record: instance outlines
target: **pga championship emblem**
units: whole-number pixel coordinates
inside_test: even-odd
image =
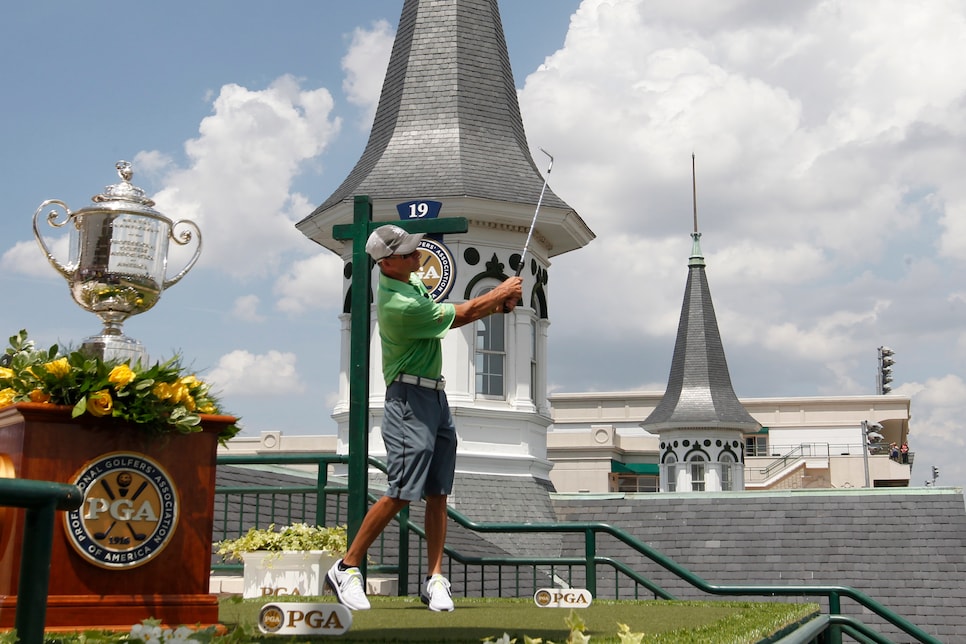
[[[534,595],[534,602],[538,607],[545,608],[584,608],[589,607],[592,602],[592,595],[588,590],[577,588],[543,588],[537,590]]]
[[[324,635],[335,636],[344,634],[352,625],[352,615],[348,608],[336,603],[307,603],[279,602],[265,604],[259,613],[258,624],[261,633],[280,635]]]
[[[110,569],[128,569],[143,565],[159,554],[169,543],[177,525],[179,510],[178,494],[169,475],[158,463],[139,453],[113,452],[86,463],[71,482],[78,486],[84,494],[83,502],[78,509],[65,513],[65,527],[69,543],[79,555],[94,565]]]
[[[424,237],[420,242],[418,248],[420,260],[420,267],[416,272],[417,277],[422,281],[430,296],[434,301],[439,302],[443,301],[449,293],[454,283],[455,277],[455,265],[452,255],[447,247],[440,242],[430,238]]]

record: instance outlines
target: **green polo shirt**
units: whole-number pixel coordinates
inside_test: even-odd
[[[411,275],[409,283],[390,278],[380,273],[377,294],[377,316],[382,349],[383,374],[387,386],[401,373],[436,379],[441,378],[442,362],[441,339],[446,335],[455,318],[455,306],[449,303],[439,304],[431,299],[421,281],[415,275]]]

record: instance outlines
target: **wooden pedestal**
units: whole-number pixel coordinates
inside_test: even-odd
[[[80,630],[91,628],[125,630],[147,618],[155,618],[170,626],[218,623],[217,597],[209,593],[217,439],[219,432],[236,419],[228,416],[202,416],[203,432],[188,435],[174,434],[156,435],[131,425],[85,415],[72,420],[70,407],[28,403],[20,403],[0,410],[0,476],[73,483],[78,474],[105,455],[115,453],[139,455],[159,465],[168,474],[177,502],[177,522],[158,548],[158,552],[141,565],[108,567],[93,562],[78,552],[64,513],[55,523],[46,622],[48,630]],[[22,510],[0,508],[0,628],[14,627],[24,518]],[[117,542],[138,534],[138,529],[122,519],[113,535]]]

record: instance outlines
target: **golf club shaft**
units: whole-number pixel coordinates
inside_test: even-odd
[[[524,246],[519,259],[515,274],[516,277],[520,277],[523,271],[525,264],[525,257],[531,240],[542,201],[548,184],[549,176],[553,166],[553,156],[541,147],[540,150],[550,158],[550,160],[543,185],[538,200],[528,232]],[[511,306],[504,302],[503,309],[504,314],[510,312]]]
[[[541,152],[548,156],[550,161],[542,188],[538,200],[525,243],[523,248],[515,275],[519,277],[522,273],[525,263],[525,258],[533,233],[537,218],[547,186],[550,172],[552,171],[553,163],[553,156],[541,147]]]

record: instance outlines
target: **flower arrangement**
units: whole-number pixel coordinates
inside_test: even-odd
[[[238,538],[225,540],[216,543],[217,553],[227,560],[242,560],[245,553],[260,551],[268,551],[273,552],[323,550],[342,556],[348,548],[346,526],[329,527],[311,526],[305,523],[294,523],[275,531],[275,524],[270,524],[267,528],[261,529],[253,527],[244,535]]]
[[[24,329],[9,339],[10,345],[0,359],[0,408],[19,402],[30,402],[72,406],[73,418],[89,414],[95,417],[112,417],[141,426],[148,431],[159,433],[174,432],[186,434],[202,431],[200,414],[224,414],[207,384],[192,375],[184,375],[179,356],[146,368],[138,364],[131,366],[127,361],[103,360],[78,351],[62,353],[56,344],[46,350],[37,350]],[[222,430],[218,438],[223,444],[240,431],[240,427],[233,423]]]

